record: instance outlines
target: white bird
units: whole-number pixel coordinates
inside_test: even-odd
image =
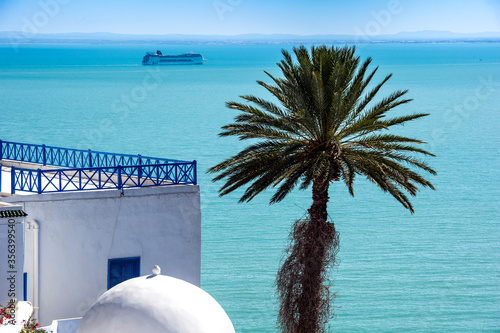
[[[161,269],[160,266],[156,265],[155,265],[152,270],[152,273],[155,275],[159,275],[161,273]]]

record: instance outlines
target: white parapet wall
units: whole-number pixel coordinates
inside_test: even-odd
[[[68,319],[54,320],[50,326],[46,326],[41,328],[43,329],[49,333],[74,333],[76,330],[80,321],[81,321],[81,318],[70,318]]]
[[[164,274],[179,278],[199,286],[200,282],[201,250],[201,222],[199,185],[173,185],[155,187],[69,192],[3,197],[0,201],[21,205],[27,214],[24,231],[25,247],[24,271],[27,275],[27,290],[28,300],[38,307],[37,317],[42,325],[48,325],[55,319],[81,317],[108,287],[108,259],[140,257],[140,275],[149,274],[154,265],[160,265]]]

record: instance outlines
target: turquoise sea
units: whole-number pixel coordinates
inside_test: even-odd
[[[258,333],[277,332],[275,321],[277,310],[273,283],[292,223],[304,214],[310,203],[310,191],[296,191],[280,204],[268,206],[269,192],[247,204],[238,204],[238,193],[222,198],[217,197],[218,187],[205,172],[211,166],[245,147],[246,143],[217,136],[221,126],[233,120],[234,112],[225,108],[224,103],[246,93],[269,97],[254,81],[268,80],[263,70],[279,75],[276,64],[281,58],[280,48],[292,49],[290,45],[51,45],[20,45],[0,45],[0,139],[86,149],[148,155],[198,161],[202,204],[202,287],[217,299],[233,321],[236,331]],[[375,83],[389,73],[395,74],[379,96],[397,89],[408,89],[413,102],[399,109],[399,113],[428,112],[430,116],[400,129],[429,143],[427,148],[438,156],[428,161],[439,173],[432,180],[438,191],[423,190],[413,201],[417,214],[412,215],[393,199],[362,179],[358,180],[353,199],[341,184],[332,185],[329,212],[340,233],[341,245],[337,267],[332,271],[333,289],[336,293],[335,316],[331,323],[335,332],[500,332],[500,44],[380,44],[360,45],[357,52],[364,58],[372,55],[374,65],[380,66]],[[160,48],[165,53],[200,52],[208,60],[202,66],[147,67],[140,64],[143,54]]]

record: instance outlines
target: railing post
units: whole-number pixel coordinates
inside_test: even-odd
[[[37,179],[38,183],[37,188],[38,194],[41,194],[42,192],[41,175],[41,171],[40,167],[37,171]]]
[[[140,186],[140,180],[142,176],[142,158],[140,154],[138,156],[138,165],[139,163],[138,172],[138,186]]]
[[[118,189],[121,189],[122,187],[121,169],[121,167],[122,166],[118,165],[117,176],[118,174]]]
[[[194,174],[193,178],[194,182],[194,185],[197,185],[197,162],[195,159],[193,162],[193,170]]]
[[[103,188],[101,186],[101,172],[103,171],[100,167],[98,170],[98,189],[99,189]]]
[[[88,149],[89,159],[89,166],[91,169],[92,165],[92,156],[91,151],[92,150]]]
[[[179,183],[178,176],[178,171],[179,165],[178,163],[174,163],[175,172],[174,175],[174,183],[177,183],[175,184]]]
[[[3,158],[3,140],[0,140],[0,160],[4,159]]]
[[[11,169],[11,194],[15,194],[15,166],[12,166]]]
[[[45,167],[46,163],[46,149],[45,144],[42,144],[42,158],[43,164]]]

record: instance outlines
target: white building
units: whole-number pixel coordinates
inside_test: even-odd
[[[164,274],[178,278],[199,286],[200,280],[201,232],[200,195],[196,179],[196,163],[144,157],[137,155],[122,155],[0,141],[1,194],[0,203],[0,305],[12,297],[13,288],[16,298],[29,301],[40,310],[36,315],[42,325],[48,325],[55,319],[81,317],[106,290],[127,279],[149,274],[155,264],[161,265]],[[14,281],[12,289],[9,277]]]

